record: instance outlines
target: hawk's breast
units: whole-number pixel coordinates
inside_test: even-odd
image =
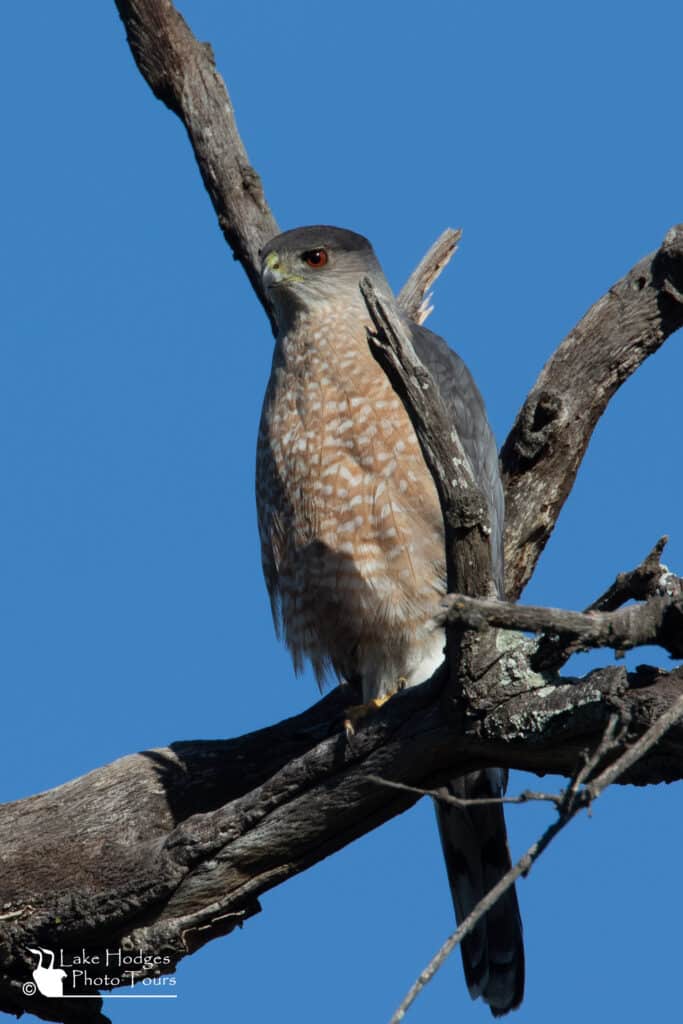
[[[406,675],[409,647],[422,644],[424,631],[433,632],[432,617],[445,586],[442,523],[436,491],[407,414],[387,378],[370,353],[366,337],[366,320],[347,310],[327,306],[318,316],[303,318],[278,342],[261,421],[257,474],[257,489],[264,568],[271,595],[280,612],[285,638],[297,661],[308,655],[320,676],[329,663],[342,675],[367,675],[368,667],[384,660],[388,675]]]

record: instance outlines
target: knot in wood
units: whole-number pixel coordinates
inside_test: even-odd
[[[452,506],[448,511],[448,518],[449,524],[455,531],[468,531],[478,526],[482,528],[483,533],[488,534],[489,530],[487,508],[482,495],[477,489],[473,488],[471,490],[460,493],[452,502]]]
[[[560,395],[552,391],[542,391],[532,396],[523,409],[519,433],[515,440],[515,454],[522,463],[530,464],[537,460],[554,437],[563,407],[563,402]]]
[[[262,210],[266,209],[264,192],[261,178],[257,171],[250,165],[244,161],[240,161],[239,166],[243,190],[253,198],[259,208]]]

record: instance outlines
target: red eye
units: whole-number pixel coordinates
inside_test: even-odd
[[[301,259],[309,266],[315,269],[321,268],[327,264],[328,260],[328,253],[323,249],[316,249],[307,251],[301,254]]]

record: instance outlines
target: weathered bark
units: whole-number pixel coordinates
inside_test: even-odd
[[[422,324],[434,309],[429,304],[430,295],[429,290],[443,271],[456,251],[462,234],[461,230],[446,229],[430,248],[398,294],[397,300],[406,316],[417,323]]]
[[[270,318],[270,310],[261,284],[259,249],[280,230],[264,195],[261,179],[249,160],[237,127],[233,108],[223,80],[216,69],[211,45],[198,41],[170,0],[115,0],[126,30],[129,46],[140,71],[156,97],[178,116],[185,125],[205,186],[214,206],[220,226],[236,260],[241,263],[257,296]]]
[[[368,338],[373,354],[383,368],[410,415],[426,463],[435,482],[444,524],[446,575],[448,591],[471,595],[496,593],[492,575],[489,520],[485,499],[475,483],[472,471],[460,439],[451,428],[448,414],[432,376],[419,360],[404,326],[382,302],[367,277],[360,284],[375,329]],[[455,714],[462,714],[461,698],[469,699],[480,686],[495,684],[487,668],[497,675],[495,635],[492,630],[463,631],[452,619],[446,619],[446,662],[448,669],[448,684],[444,697],[452,706]]]
[[[618,387],[683,324],[683,225],[672,226],[659,249],[643,259],[595,303],[550,358],[530,392],[501,451],[506,498],[506,595],[511,601],[519,596],[530,577],[570,492],[595,426]]]
[[[579,681],[550,682],[524,668],[523,642],[500,644],[505,680],[455,731],[434,682],[399,695],[361,728],[349,745],[341,727],[348,695],[339,689],[300,716],[235,740],[185,742],[132,755],[49,792],[3,807],[0,816],[1,879],[0,1008],[11,1013],[27,1008],[49,1020],[97,1019],[95,1002],[26,998],[20,990],[34,965],[27,946],[95,953],[104,948],[141,949],[169,956],[171,966],[211,938],[226,933],[258,910],[258,896],[410,806],[417,797],[368,782],[368,774],[426,788],[460,772],[491,763],[543,773],[573,774],[584,750],[598,743],[611,713],[629,724],[629,738],[639,737],[681,694],[683,671],[628,674],[621,668],[602,669]],[[683,726],[678,725],[619,781],[639,784],[667,781],[683,777]]]
[[[657,596],[640,605],[632,605],[616,611],[584,613],[534,606],[515,605],[490,599],[475,598],[464,595],[454,595],[449,600],[445,620],[477,631],[485,624],[495,627],[535,632],[547,632],[571,639],[575,651],[609,647],[620,652],[649,644],[660,646],[676,659],[683,658],[683,599]]]
[[[491,561],[487,510],[484,498],[476,486],[471,468],[460,439],[449,427],[449,416],[432,376],[419,360],[405,327],[382,302],[367,278],[360,285],[377,333],[369,333],[369,341],[376,358],[387,374],[410,414],[425,459],[435,483],[445,527],[447,566],[447,585],[450,592],[480,594],[488,592],[491,586]]]

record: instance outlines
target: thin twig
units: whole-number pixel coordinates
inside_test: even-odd
[[[581,788],[594,773],[601,762],[615,747],[619,745],[620,740],[617,736],[617,727],[619,723],[619,716],[615,713],[610,716],[600,742],[590,756],[584,753],[583,764],[575,774],[568,788],[565,792],[565,799],[569,804],[576,799]]]
[[[563,793],[555,794],[538,792],[526,790],[516,796],[471,798],[460,798],[440,790],[424,789],[385,779],[375,775],[367,775],[368,781],[390,788],[408,792],[418,795],[430,797],[435,800],[461,808],[477,805],[504,804],[514,804],[518,805],[536,801],[541,802],[551,802],[558,806],[563,798]]]
[[[399,1024],[403,1019],[407,1011],[419,994],[434,976],[453,950],[474,928],[480,919],[494,906],[497,901],[514,883],[518,878],[528,873],[533,863],[567,822],[566,818],[559,817],[487,894],[475,907],[454,932],[445,942],[412,986],[391,1019],[389,1024]]]
[[[28,905],[17,910],[6,913],[0,914],[0,921],[5,921],[13,919],[18,918],[31,911],[34,909],[32,906]]]
[[[655,721],[643,736],[591,782],[579,790],[579,779],[587,779],[605,755],[613,748],[618,720],[617,715],[611,716],[601,741],[593,755],[586,761],[565,793],[565,797],[558,812],[558,817],[476,906],[443,945],[417,979],[390,1020],[390,1024],[399,1024],[418,995],[434,976],[455,947],[471,932],[478,922],[519,877],[527,875],[533,864],[556,836],[580,810],[588,806],[602,793],[604,789],[643,756],[683,714],[683,694],[675,703]]]

